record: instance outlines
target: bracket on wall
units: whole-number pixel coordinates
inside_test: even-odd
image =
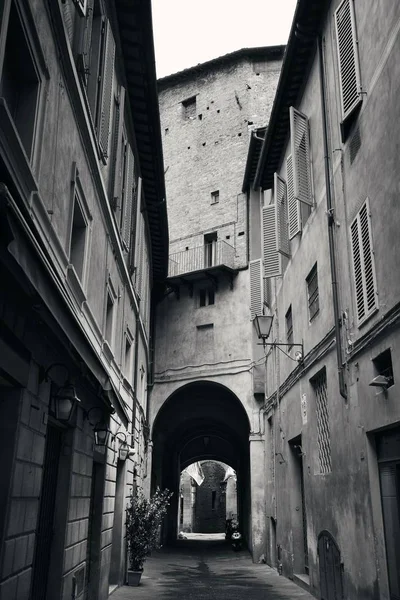
[[[207,271],[205,271],[205,273],[207,277],[212,283],[215,290],[218,291],[218,280],[215,276],[211,274]]]
[[[180,282],[187,287],[188,287],[190,297],[193,297],[193,283],[182,277],[178,279],[180,280]]]

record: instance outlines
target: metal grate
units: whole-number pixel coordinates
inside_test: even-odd
[[[319,457],[320,473],[323,474],[330,473],[332,469],[331,464],[331,454],[330,437],[329,418],[327,400],[327,384],[326,371],[325,367],[311,382],[313,386],[316,397],[316,411],[317,421],[318,443]]]

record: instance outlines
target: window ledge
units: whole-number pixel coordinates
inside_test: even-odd
[[[76,300],[80,307],[86,300],[86,296],[84,291],[80,280],[73,265],[70,263],[67,268],[67,282]]]

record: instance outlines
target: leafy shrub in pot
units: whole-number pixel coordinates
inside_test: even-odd
[[[150,499],[146,498],[140,489],[136,494],[131,493],[128,505],[126,509],[126,528],[129,570],[133,571],[142,571],[144,562],[149,554],[160,547],[159,539],[162,520],[166,513],[172,493],[167,489],[161,491],[158,487]]]

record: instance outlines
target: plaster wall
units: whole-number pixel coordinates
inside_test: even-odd
[[[400,279],[396,277],[398,248],[398,212],[396,208],[398,159],[396,127],[398,110],[395,105],[398,65],[400,11],[398,6],[384,0],[368,4],[355,0],[355,6],[363,95],[361,108],[345,141],[340,138],[340,113],[334,11],[340,2],[332,2],[323,31],[323,43],[325,64],[330,167],[332,171],[331,188],[335,213],[335,235],[343,352],[348,400],[341,397],[338,387],[336,358],[334,350],[332,301],[327,233],[325,186],[322,144],[321,111],[317,55],[313,58],[297,108],[309,117],[315,206],[301,235],[291,242],[291,259],[286,262],[283,277],[276,281],[277,298],[272,310],[275,315],[274,336],[284,343],[286,339],[284,316],[288,306],[292,303],[294,342],[303,341],[305,356],[326,336],[325,355],[305,367],[304,371],[282,353],[272,354],[267,365],[268,396],[274,392],[278,381],[283,385],[280,395],[280,408],[268,414],[274,420],[273,445],[266,450],[268,477],[266,496],[267,510],[271,517],[277,514],[277,541],[284,573],[290,577],[305,570],[301,560],[302,542],[298,529],[299,493],[295,485],[295,459],[290,441],[301,439],[308,542],[310,591],[319,595],[319,563],[317,553],[317,536],[324,529],[329,530],[339,545],[343,565],[343,583],[346,597],[372,600],[389,597],[377,459],[374,443],[376,433],[380,428],[396,426],[400,420],[395,383],[386,393],[368,384],[377,373],[372,360],[390,347],[395,381],[399,371],[399,337],[397,317]],[[354,280],[349,227],[366,197],[369,197],[378,295],[378,310],[363,324],[358,327],[355,310]],[[310,380],[324,365],[327,373],[327,391],[332,471],[321,475],[319,467],[318,422],[315,392]],[[305,279],[315,261],[318,265],[320,312],[310,323],[308,318]],[[307,410],[306,422],[302,421],[301,398]],[[354,136],[360,134],[359,149],[354,150]],[[280,173],[286,180],[284,159]],[[284,158],[291,151],[286,147]],[[268,560],[274,563],[271,551]]]

